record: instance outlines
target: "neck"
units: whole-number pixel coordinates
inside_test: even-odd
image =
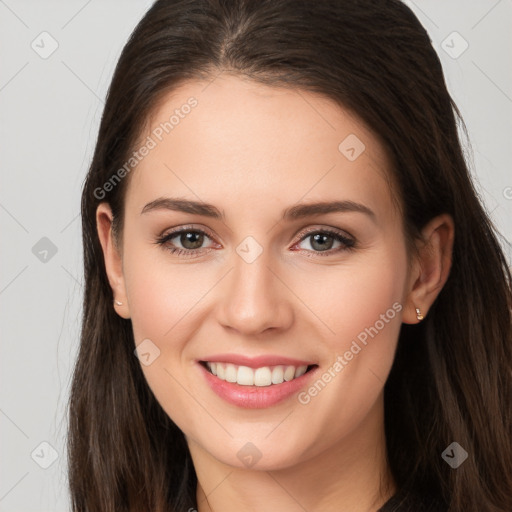
[[[198,512],[231,512],[268,510],[270,506],[283,512],[349,512],[375,512],[395,493],[395,486],[386,458],[383,413],[383,400],[379,400],[374,409],[356,429],[327,450],[290,467],[266,471],[233,467],[222,463],[207,453],[197,444],[189,440],[189,445],[198,480],[197,493]]]

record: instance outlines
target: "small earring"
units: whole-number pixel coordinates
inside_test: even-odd
[[[416,307],[415,309],[416,311],[417,320],[420,321],[424,319],[424,317],[421,313],[420,309]]]
[[[123,304],[123,303],[117,300],[114,300],[115,304],[119,306],[122,306]]]

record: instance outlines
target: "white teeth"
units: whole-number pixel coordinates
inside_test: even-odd
[[[270,386],[272,382],[272,373],[269,367],[264,367],[256,369],[254,373],[254,384],[257,386]]]
[[[271,366],[273,367],[266,366],[255,369],[245,366],[239,366],[229,363],[211,362],[207,362],[206,365],[212,374],[225,381],[239,384],[239,385],[264,387],[277,384],[281,384],[286,381],[290,381],[305,374],[307,370],[306,365],[296,367],[289,365],[285,366],[281,365]]]
[[[275,366],[272,371],[272,375],[271,380],[272,378],[272,384],[281,384],[284,380],[284,375],[283,366]]]
[[[293,377],[297,378],[301,376],[306,373],[307,369],[307,366],[306,365],[297,367],[295,372],[295,376]]]
[[[239,366],[238,369],[237,378],[236,382],[241,385],[250,385],[250,386],[254,385],[254,373],[253,369],[245,366]]]
[[[217,363],[217,377],[222,380],[225,380],[225,365],[220,363]]]
[[[232,364],[228,364],[226,365],[225,374],[225,379],[227,382],[231,382],[233,383],[237,381],[237,368]]]
[[[287,366],[284,372],[284,379],[285,381],[289,381],[293,379],[295,375],[295,367],[291,366]]]

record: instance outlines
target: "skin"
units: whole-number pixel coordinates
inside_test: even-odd
[[[131,319],[136,345],[149,338],[161,352],[151,365],[142,367],[146,380],[165,411],[186,435],[198,479],[198,511],[266,510],[269,504],[282,511],[375,511],[397,490],[385,460],[383,387],[392,365],[401,323],[417,323],[415,306],[425,317],[449,275],[454,232],[453,221],[447,214],[434,218],[424,227],[417,257],[407,254],[401,216],[391,198],[389,160],[380,140],[356,117],[327,98],[309,92],[269,87],[223,73],[211,83],[189,81],[163,99],[141,135],[141,141],[193,95],[199,103],[138,165],[128,179],[122,240],[117,247],[111,232],[112,215],[108,204],[102,202],[97,211],[98,234],[103,248],[107,273],[115,298],[123,305],[113,305],[120,316]],[[195,363],[219,352],[249,355],[275,354],[316,362],[318,375],[329,369],[364,329],[373,325],[397,302],[402,308],[307,405],[299,402],[295,396],[266,409],[243,409],[227,403],[207,386]],[[373,210],[375,218],[357,211],[335,212],[282,221],[282,211],[298,203],[349,199]],[[166,247],[155,243],[159,236],[186,224],[209,233],[193,259],[169,253],[169,246],[184,248],[178,235]],[[197,200],[215,205],[226,216],[223,220],[160,208],[140,214],[146,204],[163,197]],[[312,228],[330,228],[355,241],[354,249],[336,250],[344,246],[335,239],[327,257],[304,232]],[[338,150],[339,143],[353,133],[365,144],[365,150],[352,162]],[[249,264],[235,249],[249,235],[262,247],[262,253]],[[262,456],[254,466],[248,468],[236,453],[250,441]]]

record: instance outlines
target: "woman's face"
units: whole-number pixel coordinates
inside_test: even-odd
[[[394,205],[388,181],[389,162],[380,142],[357,118],[327,99],[309,92],[272,88],[223,74],[212,82],[194,82],[183,85],[162,101],[141,139],[137,168],[130,173],[122,241],[122,272],[115,298],[125,303],[115,309],[131,320],[144,374],[157,400],[195,448],[231,466],[267,469],[289,467],[330,449],[356,447],[362,435],[373,436],[382,431],[383,388],[392,364],[408,289],[407,256],[401,218]]]

